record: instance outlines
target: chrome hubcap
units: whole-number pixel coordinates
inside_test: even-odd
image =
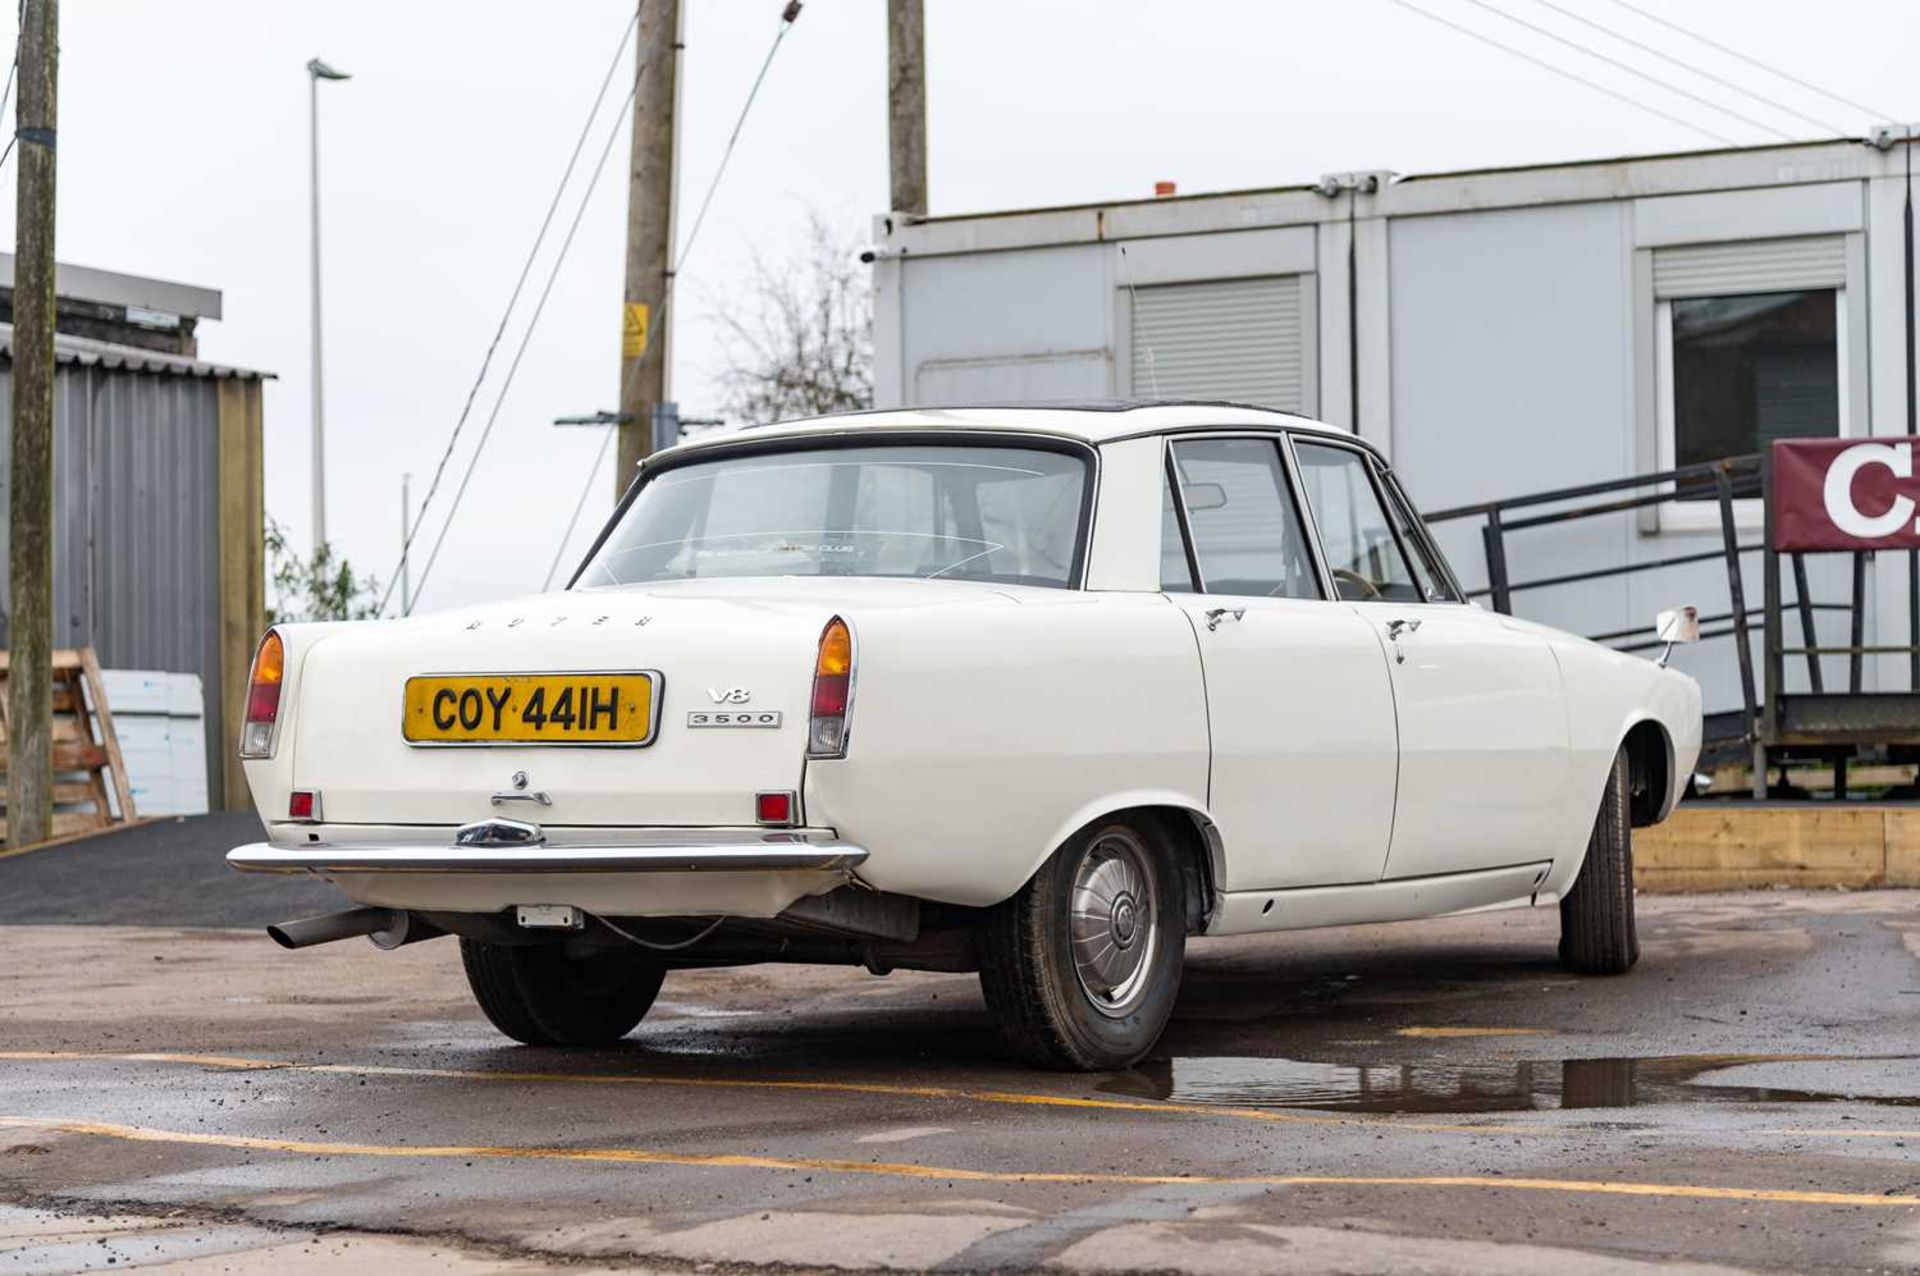
[[[1101,838],[1082,855],[1073,879],[1069,927],[1075,971],[1085,994],[1101,1014],[1116,1018],[1130,1014],[1146,992],[1148,976],[1157,945],[1157,904],[1145,848],[1130,834],[1116,831]]]

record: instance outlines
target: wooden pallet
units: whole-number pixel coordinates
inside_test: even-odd
[[[137,816],[97,657],[90,648],[55,650],[52,659],[52,758],[54,811],[51,835],[57,839],[136,820]],[[9,653],[0,650],[0,775],[7,765],[10,735],[4,682],[10,674]],[[0,842],[7,841],[6,820],[0,816]],[[4,811],[6,790],[0,781],[0,811]]]

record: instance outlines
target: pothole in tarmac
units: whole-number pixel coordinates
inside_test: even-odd
[[[1104,1092],[1190,1104],[1382,1114],[1456,1114],[1715,1103],[1807,1103],[1852,1102],[1920,1107],[1920,1056],[1697,1055],[1460,1063],[1366,1064],[1251,1057],[1181,1057],[1148,1061],[1100,1085]]]

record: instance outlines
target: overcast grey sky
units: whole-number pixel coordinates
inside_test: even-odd
[[[322,87],[330,534],[356,563],[386,577],[398,550],[400,472],[423,491],[632,5],[623,0],[530,4],[89,0],[63,6],[58,248],[61,260],[222,289],[227,317],[202,329],[203,357],[277,372],[266,399],[268,509],[304,542],[308,529],[307,58],[320,55],[355,78]],[[1028,0],[927,0],[932,211],[947,213],[1150,195],[1155,179],[1177,180],[1182,193],[1301,183],[1333,169],[1388,168],[1404,173],[1693,148],[1717,143],[1409,12],[1409,4],[1481,31],[1748,144],[1771,136],[1502,21],[1489,6],[1592,44],[1603,38],[1539,0]],[[720,355],[712,315],[756,251],[775,259],[794,252],[807,208],[861,229],[886,204],[884,0],[810,0],[774,66],[681,284],[674,392],[690,415],[712,407]],[[599,442],[593,431],[553,429],[553,416],[613,406],[616,396],[624,209],[624,124],[602,118],[589,153],[611,126],[622,131],[421,608],[538,588]],[[1920,5],[1896,0],[1639,0],[1635,2],[1893,117],[1920,118]],[[692,218],[785,0],[688,0],[681,145],[682,226]],[[1674,35],[1609,0],[1551,2],[1856,133],[1879,119],[1795,89]],[[1804,137],[1817,130],[1697,79],[1687,86]],[[578,554],[612,503],[604,470],[569,555]],[[1666,79],[1679,72],[1627,46],[1606,49]],[[454,468],[462,467],[495,388],[487,387]],[[0,238],[12,240],[13,201],[4,201]]]

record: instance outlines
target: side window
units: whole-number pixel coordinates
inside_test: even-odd
[[[1425,602],[1426,595],[1415,578],[1375,488],[1364,457],[1352,448],[1294,440],[1307,501],[1339,597],[1354,601]]]
[[[1174,443],[1172,452],[1200,576],[1199,586],[1206,593],[1318,599],[1322,596],[1306,546],[1305,530],[1286,478],[1277,443],[1264,438],[1188,440]]]
[[[1397,484],[1383,477],[1379,485],[1385,496],[1395,529],[1408,556],[1417,585],[1426,599],[1432,602],[1460,602],[1450,583],[1450,576],[1438,555],[1438,551],[1423,534],[1417,518]]]
[[[1186,551],[1185,542],[1175,505],[1170,472],[1163,480],[1163,506],[1161,544],[1160,589],[1167,593],[1197,593]]]

